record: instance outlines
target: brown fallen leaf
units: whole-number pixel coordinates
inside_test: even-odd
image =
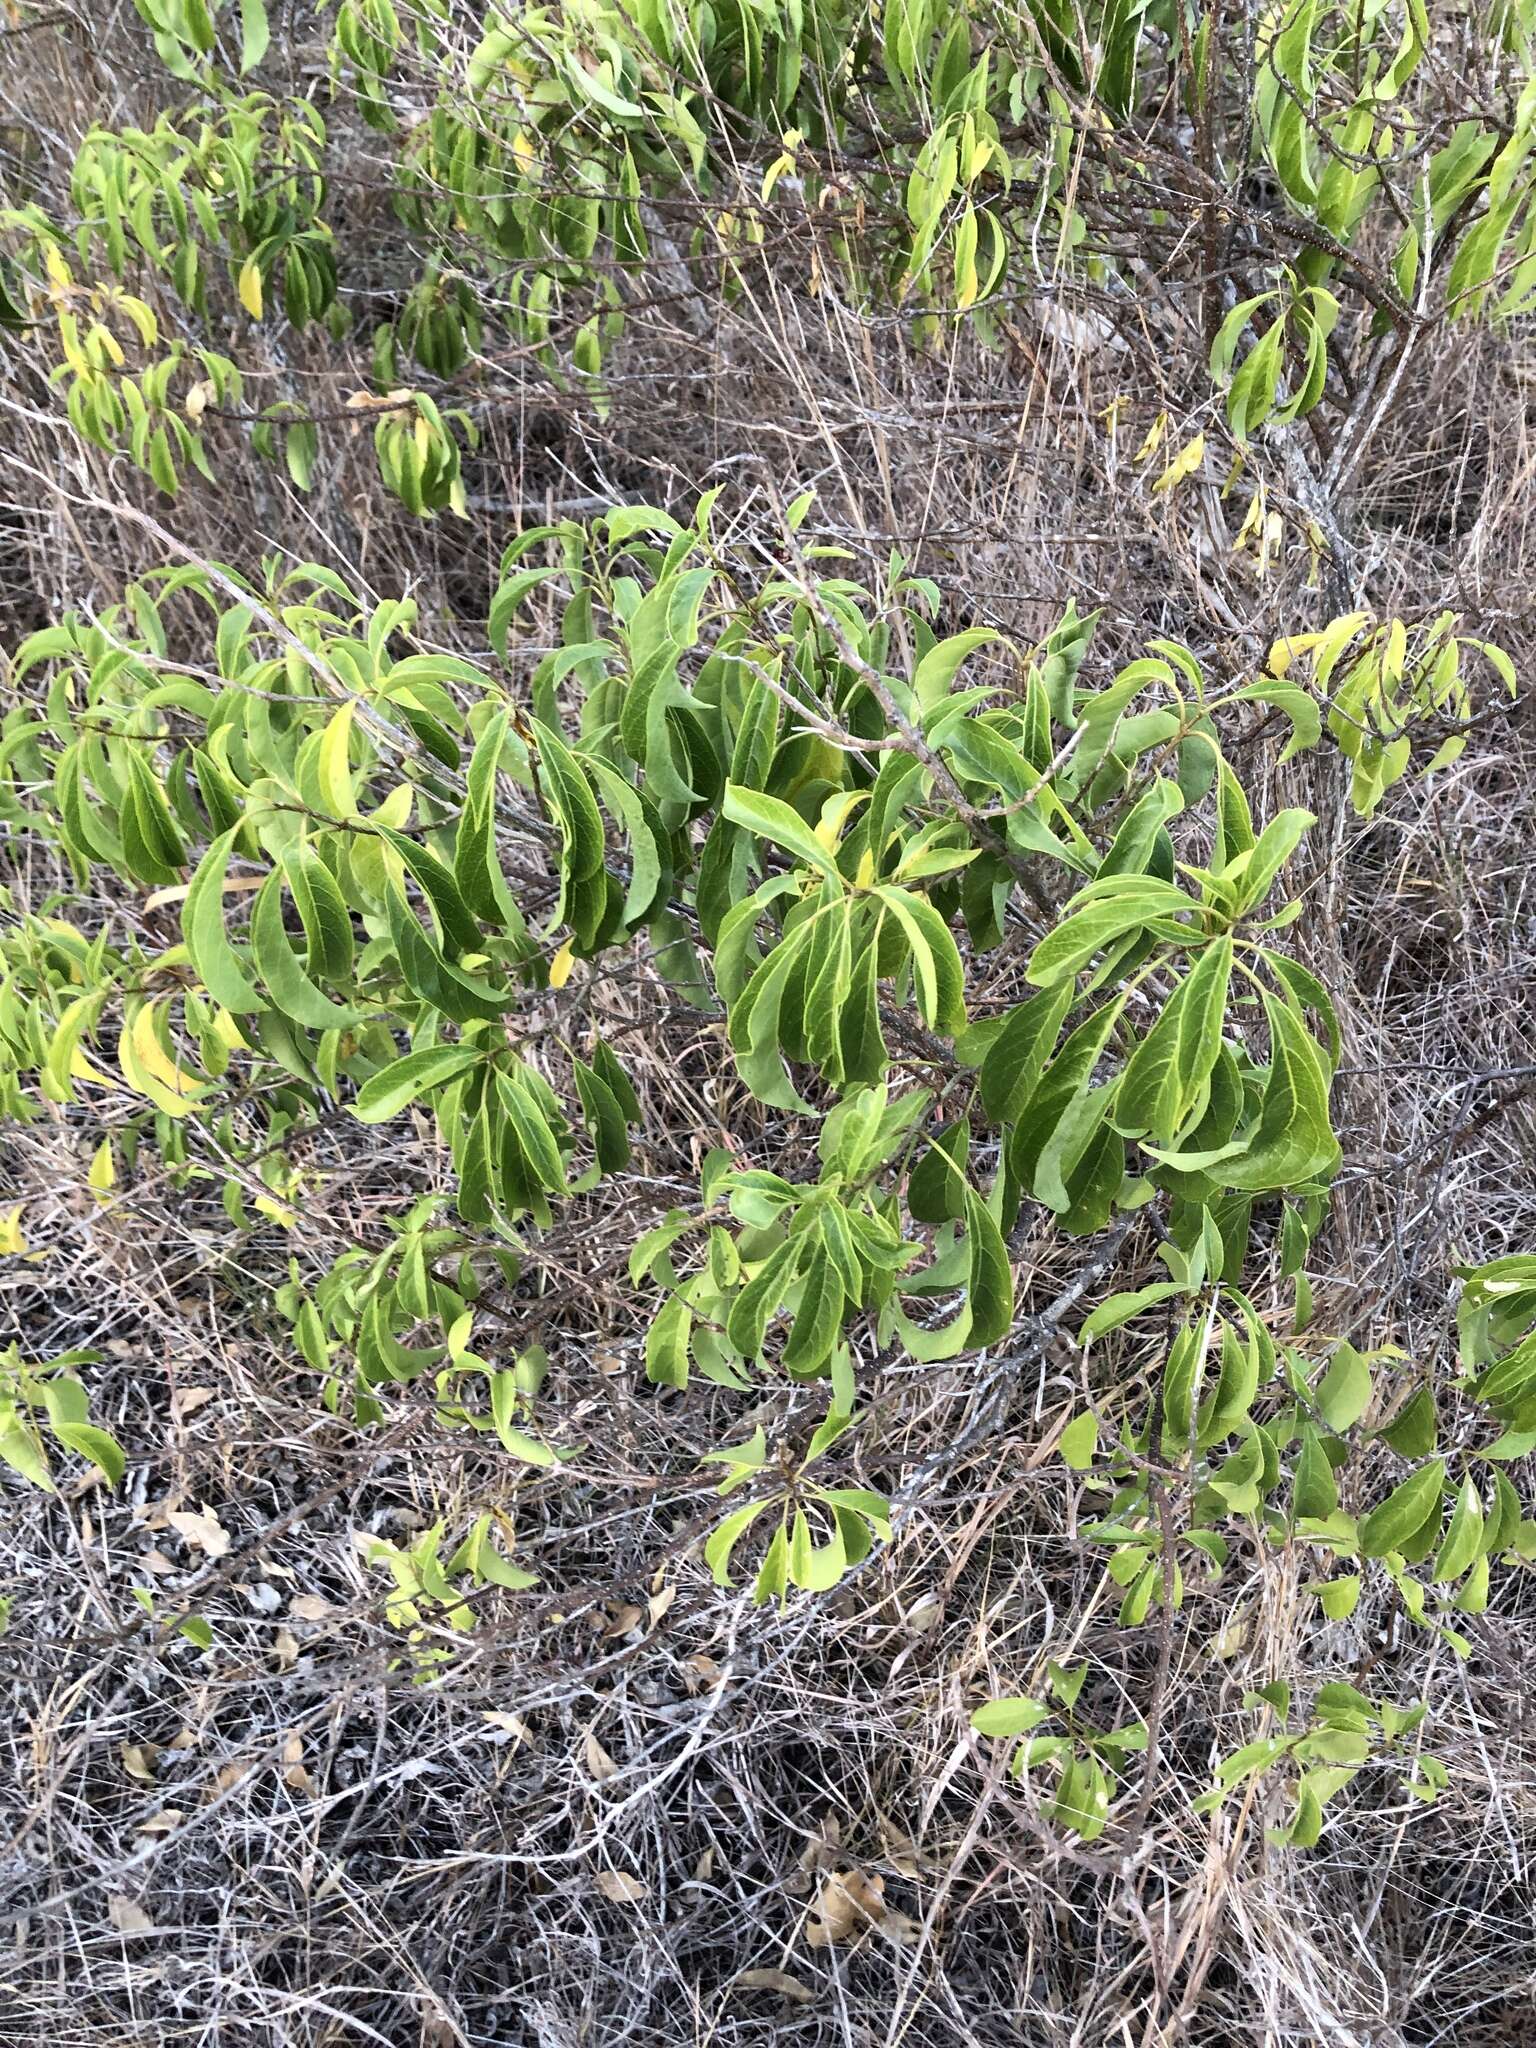
[[[108,1899],[108,1915],[112,1927],[121,1934],[132,1935],[153,1931],[155,1923],[139,1904],[126,1895],[114,1894]]]
[[[185,1419],[214,1398],[214,1390],[202,1387],[179,1387],[172,1395],[170,1406],[172,1420],[179,1421]]]
[[[296,1663],[299,1653],[299,1644],[292,1632],[285,1627],[279,1627],[275,1633],[273,1641],[273,1655],[280,1672],[286,1672]]]
[[[626,1873],[605,1870],[597,1873],[595,1881],[598,1889],[606,1898],[615,1903],[635,1903],[649,1896],[649,1888],[644,1882]]]
[[[898,1874],[909,1879],[919,1879],[923,1874],[919,1853],[913,1839],[883,1814],[878,1817],[884,1857]]]
[[[184,1810],[166,1807],[139,1824],[138,1832],[145,1835],[167,1834],[181,1824],[185,1817]]]
[[[884,1919],[883,1880],[851,1870],[832,1871],[822,1882],[814,1903],[806,1940],[812,1948],[820,1948],[858,1938]]]
[[[172,1512],[167,1517],[168,1522],[183,1538],[191,1548],[201,1551],[211,1560],[222,1559],[230,1550],[230,1538],[213,1512],[205,1508],[197,1512],[186,1510]]]
[[[799,2002],[809,2002],[815,1995],[813,1989],[791,1973],[773,1968],[744,1970],[735,1978],[732,1988],[736,1990],[760,1990],[773,1991]]]
[[[236,1759],[221,1766],[205,1794],[205,1798],[211,1799],[237,1785],[249,1773],[251,1766],[248,1761]]]
[[[587,1768],[592,1778],[598,1782],[603,1782],[617,1775],[618,1765],[589,1730],[584,1737],[584,1751]]]
[[[302,1739],[298,1733],[292,1731],[285,1737],[282,1750],[283,1780],[285,1785],[310,1797],[317,1797],[318,1787],[304,1764]]]
[[[328,1619],[337,1611],[332,1603],[325,1597],[314,1593],[303,1593],[291,1597],[289,1604],[289,1613],[300,1620],[318,1622]]]
[[[480,1718],[491,1727],[512,1737],[515,1743],[519,1746],[530,1739],[530,1733],[524,1719],[515,1713],[492,1710],[483,1710]]]
[[[121,1746],[119,1754],[125,1772],[136,1781],[143,1784],[152,1784],[155,1779],[155,1767],[159,1752],[158,1746],[154,1744],[135,1745],[126,1743]]]

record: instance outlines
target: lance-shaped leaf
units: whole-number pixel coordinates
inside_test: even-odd
[[[605,843],[602,816],[584,771],[559,734],[540,721],[534,721],[541,786],[562,838],[560,865],[561,889],[548,929],[570,920],[583,943],[587,943],[595,926],[589,905],[595,900],[591,889],[583,889],[602,869]]]
[[[1113,1112],[1114,1127],[1128,1137],[1150,1136],[1167,1146],[1202,1096],[1205,1083],[1219,1055],[1232,960],[1232,940],[1226,935],[1209,943],[1188,975],[1184,978],[1126,1064]]]
[[[781,1361],[786,1371],[800,1378],[816,1373],[827,1360],[841,1328],[844,1305],[844,1289],[837,1265],[819,1234],[804,1268],[800,1301]]]
[[[1010,1011],[988,1050],[980,1071],[981,1102],[994,1123],[1013,1123],[1027,1104],[1056,1045],[1058,1031],[1073,1001],[1072,981],[1068,978]]]
[[[362,1021],[368,1012],[332,1001],[314,982],[299,961],[285,931],[282,912],[283,874],[274,873],[257,894],[251,925],[251,949],[253,964],[275,1007],[294,1022],[308,1029],[345,1029]]]
[[[1160,937],[1194,937],[1196,932],[1175,918],[1197,908],[1191,899],[1172,885],[1143,875],[1129,875],[1091,886],[1072,900],[1079,906],[1037,944],[1027,968],[1027,979],[1037,987],[1046,989],[1065,979],[1070,980],[1099,953],[1134,932],[1145,929]]]
[[[1326,1177],[1337,1165],[1342,1152],[1328,1118],[1328,1075],[1319,1050],[1294,1010],[1265,991],[1264,1004],[1271,1031],[1271,1066],[1255,1140],[1241,1155],[1220,1165],[1219,1176],[1225,1186],[1254,1193],[1297,1186]]]
[[[1125,1005],[1123,994],[1086,1019],[1064,1041],[1019,1115],[1009,1147],[1008,1164],[1021,1186],[1034,1193],[1043,1167],[1062,1210],[1068,1206],[1061,1184],[1085,1150],[1112,1097],[1098,1090],[1086,1129],[1073,1113],[1089,1095],[1095,1070]],[[1073,1120],[1053,1147],[1059,1129],[1069,1117]]]
[[[965,1029],[966,1017],[963,999],[964,973],[956,943],[945,921],[927,899],[887,884],[873,892],[901,927],[909,945],[914,986],[921,1016],[928,1028],[953,1036]]]
[[[1360,1553],[1367,1557],[1380,1557],[1409,1545],[1432,1516],[1438,1528],[1446,1467],[1444,1458],[1437,1458],[1401,1482],[1362,1522],[1359,1533]]]
[[[459,895],[472,914],[483,923],[502,927],[522,935],[525,921],[510,894],[496,850],[496,775],[507,741],[510,714],[504,707],[488,722],[477,743],[466,777],[466,799],[455,836],[453,874]]]
[[[645,1350],[646,1377],[651,1383],[681,1387],[686,1386],[689,1375],[689,1344],[693,1323],[693,1313],[682,1293],[673,1293],[654,1318],[646,1337]]]
[[[657,906],[667,862],[663,827],[651,799],[633,786],[608,763],[591,754],[582,756],[584,766],[594,779],[604,803],[623,826],[630,848],[631,877],[624,898],[622,916],[626,926],[643,921]]]
[[[361,1122],[372,1124],[386,1122],[422,1095],[465,1072],[485,1056],[479,1045],[449,1044],[416,1049],[370,1077],[360,1090],[351,1112]]]
[[[268,1004],[254,985],[227,934],[224,913],[224,891],[229,859],[238,828],[224,833],[209,846],[195,874],[182,907],[182,932],[195,968],[212,998],[233,1015],[266,1011]]]
[[[728,820],[794,855],[799,862],[816,868],[833,880],[839,880],[835,857],[817,838],[813,830],[789,805],[774,797],[730,783],[726,786],[722,807]]]

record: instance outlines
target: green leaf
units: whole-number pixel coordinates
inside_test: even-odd
[[[1352,1345],[1341,1343],[1334,1354],[1327,1371],[1314,1390],[1317,1405],[1332,1431],[1342,1435],[1364,1414],[1373,1393],[1372,1377],[1368,1365]]]
[[[1365,1557],[1379,1558],[1411,1541],[1432,1514],[1438,1515],[1446,1472],[1445,1459],[1437,1458],[1405,1479],[1365,1519],[1360,1528],[1360,1551]]]
[[[56,1490],[50,1474],[46,1456],[34,1431],[13,1417],[0,1413],[0,1460],[30,1483],[47,1492]]]
[[[1195,911],[1193,900],[1171,885],[1144,876],[1114,877],[1115,893],[1084,902],[1087,891],[1074,900],[1084,906],[1069,915],[1037,944],[1026,969],[1027,979],[1037,987],[1048,988],[1064,979],[1070,980],[1099,953],[1132,932],[1147,926],[1158,936],[1197,937],[1197,928],[1173,923],[1174,913]]]
[[[648,1330],[645,1345],[646,1378],[653,1383],[678,1387],[686,1386],[689,1375],[689,1343],[693,1322],[692,1309],[680,1293],[674,1293],[661,1308]]]
[[[1071,1006],[1074,993],[1069,979],[1010,1010],[981,1065],[980,1086],[983,1105],[993,1123],[1015,1122],[1034,1091],[1049,1056],[1054,1051],[1060,1026]]]
[[[1000,1341],[1013,1328],[1014,1286],[1011,1264],[999,1228],[990,1210],[975,1191],[966,1187],[967,1232],[970,1249],[970,1276],[968,1294],[970,1314],[969,1345],[977,1349]]]
[[[1361,1587],[1360,1578],[1356,1575],[1344,1575],[1325,1582],[1315,1588],[1322,1609],[1327,1618],[1334,1621],[1345,1620],[1353,1613],[1358,1603]]]
[[[573,1071],[584,1116],[593,1141],[598,1168],[604,1173],[618,1172],[629,1162],[630,1147],[623,1110],[607,1083],[587,1064],[573,1057]]]
[[[235,1015],[265,1011],[269,1006],[251,981],[226,932],[224,917],[224,883],[231,853],[239,826],[219,836],[209,847],[195,873],[182,907],[181,923],[184,939],[196,970],[214,1001]]]
[[[1265,991],[1263,1000],[1271,1031],[1271,1068],[1262,1103],[1258,1128],[1251,1141],[1232,1156],[1227,1148],[1218,1148],[1213,1158],[1198,1154],[1178,1155],[1148,1148],[1153,1157],[1172,1165],[1199,1168],[1208,1163],[1218,1169],[1222,1186],[1255,1193],[1291,1188],[1328,1177],[1342,1156],[1327,1115],[1328,1076],[1317,1048],[1294,1011]]]
[[[1301,1452],[1297,1463],[1293,1490],[1292,1511],[1293,1519],[1325,1521],[1338,1508],[1338,1490],[1332,1467],[1317,1431],[1309,1428],[1303,1431]]]
[[[1092,1468],[1099,1441],[1098,1419],[1092,1410],[1083,1410],[1062,1431],[1058,1444],[1060,1455],[1069,1468],[1076,1471],[1086,1471]]]
[[[1234,892],[1234,913],[1239,915],[1261,902],[1304,835],[1316,821],[1313,814],[1299,809],[1290,809],[1281,812],[1265,829],[1254,846],[1229,861],[1220,878],[1224,887]]]
[[[1182,1281],[1164,1281],[1152,1283],[1142,1288],[1112,1295],[1086,1318],[1079,1332],[1079,1342],[1085,1346],[1100,1336],[1120,1327],[1144,1311],[1186,1291]]]
[[[124,1475],[126,1464],[124,1453],[113,1436],[105,1430],[81,1421],[65,1421],[53,1423],[53,1433],[60,1443],[84,1456],[101,1471],[110,1485],[116,1486]]]
[[[827,1361],[841,1328],[844,1304],[843,1284],[825,1243],[818,1241],[811,1252],[804,1274],[800,1303],[781,1359],[785,1370],[796,1376],[809,1376]]]
[[[751,1502],[737,1510],[718,1526],[705,1543],[704,1556],[716,1585],[723,1588],[731,1585],[729,1569],[731,1553],[741,1537],[768,1505],[765,1501]]]
[[[1315,700],[1300,686],[1279,681],[1267,680],[1234,693],[1234,702],[1257,701],[1278,708],[1291,723],[1291,735],[1277,760],[1282,764],[1301,752],[1310,750],[1320,743],[1322,732],[1321,712]]]
[[[841,880],[834,857],[817,839],[813,831],[789,805],[772,796],[727,783],[721,807],[728,820],[792,853],[800,862],[814,867],[839,884]]]
[[[1456,1579],[1469,1569],[1481,1553],[1484,1524],[1484,1513],[1481,1498],[1472,1479],[1469,1475],[1464,1481],[1431,1572],[1432,1581],[1439,1583]]]
[[[913,675],[912,689],[922,713],[933,711],[949,692],[958,669],[969,655],[982,646],[1001,639],[1002,635],[993,629],[971,628],[936,643],[919,661]]]
[[[972,1713],[970,1725],[975,1732],[986,1736],[1008,1738],[1031,1732],[1050,1716],[1051,1710],[1041,1702],[1022,1698],[999,1698],[986,1703]]]
[[[947,924],[928,900],[889,885],[882,885],[874,892],[880,902],[896,917],[910,945],[913,976],[920,1012],[927,1027],[953,1037],[966,1027],[966,1014],[963,1001],[964,973],[956,942]]]
[[[388,1121],[421,1095],[456,1077],[485,1058],[484,1049],[478,1045],[448,1044],[423,1048],[409,1053],[369,1078],[360,1090],[351,1112],[361,1122],[371,1125]]]
[[[331,1001],[302,968],[289,942],[283,923],[282,902],[283,877],[275,871],[258,893],[251,923],[251,954],[256,969],[275,1007],[295,1022],[309,1029],[347,1028],[361,1022],[368,1012]]]
[[[1161,1144],[1170,1145],[1199,1100],[1220,1052],[1233,953],[1232,938],[1224,936],[1211,942],[1200,954],[1191,972],[1184,978],[1126,1064],[1112,1114],[1113,1127],[1128,1137],[1151,1136]]]
[[[1435,1398],[1430,1386],[1426,1384],[1419,1388],[1395,1418],[1379,1434],[1401,1456],[1411,1459],[1427,1457],[1434,1451],[1437,1439],[1437,1416]]]
[[[778,1307],[790,1285],[807,1241],[802,1236],[787,1239],[773,1250],[733,1303],[727,1318],[727,1335],[733,1348],[747,1358],[754,1358],[761,1352],[767,1319]]]
[[[539,1467],[551,1467],[558,1461],[551,1447],[530,1436],[514,1425],[523,1398],[515,1369],[489,1371],[493,1423],[498,1439],[508,1452],[523,1462]]]
[[[698,1227],[696,1217],[674,1210],[664,1221],[643,1234],[631,1250],[628,1261],[628,1277],[632,1285],[637,1285],[646,1277],[658,1277],[658,1263],[675,1242]]]
[[[609,764],[592,755],[583,754],[583,762],[609,809],[622,822],[630,847],[631,873],[623,904],[623,921],[627,926],[641,922],[657,908],[664,868],[664,851],[654,807],[647,808],[647,800]]]
[[[563,1192],[565,1187],[565,1169],[555,1134],[546,1118],[545,1106],[539,1101],[530,1071],[520,1066],[512,1075],[498,1071],[495,1078],[498,1099],[530,1169],[545,1190]]]

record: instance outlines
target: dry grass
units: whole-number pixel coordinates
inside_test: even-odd
[[[408,1398],[370,1435],[327,1417],[270,1304],[292,1258],[313,1276],[443,1161],[338,1124],[308,1142],[316,1192],[293,1231],[233,1232],[219,1204],[145,1164],[104,1210],[85,1194],[86,1134],[61,1113],[0,1134],[0,1176],[48,1260],[0,1265],[0,1342],[99,1348],[93,1400],[130,1453],[126,1486],[41,1497],[6,1486],[0,1590],[10,1602],[0,1887],[11,1920],[0,2030],[18,2048],[187,2042],[258,2048],[767,2044],[981,2048],[1512,2048],[1536,2038],[1536,1736],[1529,1709],[1530,1580],[1507,1580],[1464,1665],[1377,1602],[1335,1628],[1297,1601],[1300,1560],[1281,1551],[1242,1555],[1161,1632],[1119,1630],[1051,1438],[1082,1369],[1070,1341],[1030,1347],[1021,1367],[903,1368],[878,1379],[861,1476],[901,1500],[896,1539],[837,1595],[766,1613],[712,1587],[696,1553],[711,1516],[697,1455],[758,1419],[705,1388],[661,1398],[642,1383],[640,1313],[618,1280],[637,1227],[694,1188],[700,1151],[727,1135],[762,1165],[792,1158],[806,1135],[743,1103],[714,1021],[685,1010],[638,957],[603,991],[610,1026],[645,1095],[647,1140],[630,1173],[564,1214],[504,1308],[508,1347],[539,1337],[553,1356],[548,1402],[585,1454],[558,1485],[440,1429]],[[262,547],[332,562],[377,592],[416,591],[430,636],[475,651],[501,545],[536,511],[630,495],[683,507],[716,482],[735,546],[767,553],[784,498],[816,481],[814,531],[876,574],[895,543],[944,584],[953,619],[1037,635],[1070,598],[1104,610],[1099,669],[1167,633],[1226,673],[1320,610],[1280,452],[1261,458],[1292,537],[1263,580],[1230,550],[1239,514],[1213,483],[1157,500],[1131,455],[1159,408],[1192,433],[1203,386],[1151,346],[1158,309],[1058,298],[1014,307],[1008,348],[919,355],[896,323],[862,323],[785,263],[702,323],[667,306],[631,325],[601,422],[513,355],[483,365],[469,526],[422,528],[371,488],[366,451],[328,442],[317,491],[301,503],[227,433],[219,484],[156,512],[149,484],[54,429],[24,356],[0,370],[0,625],[8,642],[66,606],[91,609],[158,554],[135,504],[211,556],[247,565]],[[1305,801],[1321,818],[1296,946],[1337,997],[1347,1037],[1337,1116],[1349,1163],[1314,1265],[1322,1325],[1446,1370],[1452,1264],[1536,1244],[1536,727],[1530,691],[1430,785],[1407,783],[1363,826],[1328,755],[1260,771],[1263,802]],[[1429,342],[1337,507],[1365,602],[1420,615],[1450,604],[1532,669],[1532,444],[1527,367],[1515,342],[1461,333]],[[1451,1787],[1427,1810],[1365,1773],[1310,1857],[1267,1848],[1263,1802],[1196,1821],[1185,1796],[1242,1736],[1245,1686],[1338,1676],[1399,1700],[1427,1696]],[[1162,1742],[1128,1825],[1090,1853],[1054,1833],[966,1725],[981,1697],[1028,1687],[1048,1656],[1091,1658],[1103,1716],[1157,1712]],[[480,1625],[439,1685],[417,1686],[354,1535],[404,1535],[503,1506],[540,1589],[482,1595]],[[34,38],[6,90],[53,162],[68,161],[53,54]],[[1018,1245],[1024,1309],[1051,1302],[1086,1254],[1039,1231]],[[300,351],[264,366],[327,410],[365,373]],[[132,1586],[213,1625],[209,1652],[142,1623]],[[55,879],[18,843],[0,850],[18,906],[39,907]],[[97,69],[89,117],[123,118],[133,82]],[[230,1545],[210,1558],[167,1518],[211,1511]],[[1120,1285],[1149,1266],[1152,1240],[1134,1229],[1119,1250]]]

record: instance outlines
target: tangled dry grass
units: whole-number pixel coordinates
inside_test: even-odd
[[[549,1347],[552,1399],[587,1448],[570,1481],[536,1481],[406,1402],[366,1435],[327,1416],[271,1305],[292,1261],[313,1275],[442,1164],[339,1121],[308,1141],[313,1194],[294,1229],[234,1233],[218,1203],[144,1166],[104,1208],[86,1194],[84,1136],[63,1113],[0,1133],[0,1177],[48,1258],[0,1263],[0,1342],[98,1348],[95,1407],[130,1453],[129,1484],[44,1497],[5,1486],[0,1589],[8,1601],[0,1891],[9,1921],[0,2028],[18,2048],[224,2042],[257,2048],[838,2044],[840,2048],[1515,2048],[1536,2038],[1536,1746],[1528,1654],[1536,1592],[1512,1578],[1463,1664],[1382,1607],[1335,1626],[1306,1619],[1285,1554],[1243,1558],[1159,1632],[1118,1629],[1051,1436],[1069,1411],[1081,1364],[1065,1332],[1022,1329],[1016,1357],[886,1375],[865,1476],[901,1502],[895,1538],[837,1595],[767,1612],[712,1587],[697,1552],[710,1515],[697,1455],[756,1418],[643,1385],[640,1314],[617,1279],[638,1226],[693,1191],[702,1149],[723,1140],[774,1166],[796,1140],[728,1079],[718,1022],[686,1008],[640,957],[606,987],[607,1025],[647,1098],[646,1141],[631,1170],[567,1212],[505,1308],[508,1338]],[[304,502],[226,436],[219,489],[190,488],[174,515],[180,541],[230,563],[269,549],[334,563],[362,588],[418,594],[431,635],[476,653],[500,547],[528,518],[637,497],[682,508],[717,482],[736,546],[768,552],[783,499],[815,483],[814,533],[876,569],[897,545],[944,585],[953,617],[1035,637],[1070,599],[1104,611],[1099,663],[1171,634],[1231,673],[1327,604],[1294,537],[1256,574],[1215,483],[1160,501],[1132,453],[1160,409],[1185,436],[1204,420],[1145,307],[1067,294],[1014,307],[1005,351],[961,339],[934,355],[767,264],[736,304],[661,301],[629,328],[601,422],[510,354],[482,364],[470,523],[425,529],[379,495],[360,451],[338,435]],[[1348,1041],[1336,1115],[1349,1162],[1318,1260],[1319,1326],[1445,1361],[1453,1263],[1536,1243],[1536,695],[1528,687],[1451,768],[1360,824],[1331,758],[1292,763],[1264,797],[1308,804],[1322,819],[1297,945],[1338,999]],[[1383,611],[1454,608],[1534,671],[1530,362],[1509,338],[1429,339],[1336,507],[1361,600]],[[1308,1857],[1266,1847],[1264,1800],[1195,1820],[1183,1794],[1236,1739],[1245,1685],[1340,1675],[1430,1703],[1451,1786],[1433,1808],[1397,1807],[1368,1775]],[[90,611],[163,553],[151,486],[57,430],[22,365],[0,375],[0,626],[8,643],[68,606]],[[1159,1739],[1131,1827],[1094,1852],[1056,1836],[966,1725],[979,1698],[1028,1688],[1048,1657],[1091,1656],[1104,1714],[1154,1714]],[[539,1589],[479,1596],[479,1625],[438,1684],[416,1685],[357,1533],[397,1538],[503,1507]],[[84,119],[124,117],[132,72],[97,65],[88,109],[51,38],[14,59],[9,109],[62,162]],[[1026,1311],[1056,1300],[1084,1254],[1042,1233],[1016,1245]],[[295,348],[264,368],[335,412],[364,373]],[[133,1586],[213,1625],[209,1651],[146,1625]],[[57,879],[18,845],[0,854],[18,908],[40,908]],[[1116,1249],[1118,1285],[1146,1276],[1153,1243],[1133,1229]],[[1279,453],[1265,481],[1293,536],[1300,514]]]

